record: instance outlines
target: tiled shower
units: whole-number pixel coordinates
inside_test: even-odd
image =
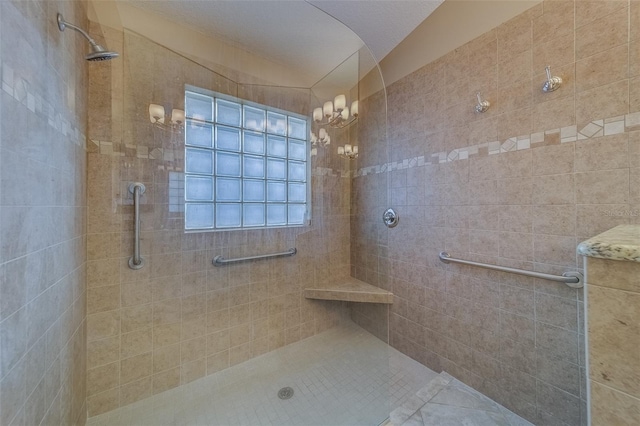
[[[180,196],[185,147],[182,133],[150,126],[146,105],[159,102],[183,109],[185,83],[308,115],[311,109],[309,91],[238,83],[223,71],[199,64],[136,33],[88,21],[88,4],[78,1],[0,1],[0,425],[83,424],[89,418],[177,388],[326,331],[349,319],[433,371],[444,371],[535,424],[587,425],[584,292],[558,283],[455,265],[444,267],[437,255],[445,250],[460,258],[555,274],[582,269],[582,258],[575,253],[578,243],[620,224],[640,224],[640,3],[636,1],[545,1],[391,84],[361,102],[360,124],[348,136],[361,146],[358,161],[349,162],[332,155],[314,157],[312,175],[312,226],[301,228],[185,234]],[[350,276],[394,293],[393,305],[307,300],[302,294],[309,283],[320,285]],[[86,63],[86,41],[60,32],[53,18],[60,11],[122,57],[105,64]],[[142,201],[142,247],[147,267],[135,272],[126,265],[132,250],[133,206],[127,185],[136,180],[147,186]],[[296,257],[217,268],[210,263],[214,255],[237,256],[282,251],[296,246]],[[558,91],[541,92],[547,66],[564,81]],[[394,207],[401,216],[399,227],[387,229],[379,218],[387,207]],[[491,103],[486,113],[474,113],[476,91]]]

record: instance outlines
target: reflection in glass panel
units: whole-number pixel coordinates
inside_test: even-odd
[[[290,140],[289,145],[289,159],[303,160],[302,161],[306,160],[306,156],[307,150],[305,141],[294,140]]]
[[[224,150],[236,151],[240,151],[240,133],[239,129],[231,128],[228,127],[216,126],[216,148]]]
[[[265,204],[243,204],[243,226],[265,226]]]
[[[305,216],[306,210],[306,206],[303,204],[290,204],[288,207],[288,220],[289,224],[303,224]]]
[[[306,167],[305,163],[290,161],[289,164],[289,172],[288,176],[290,181],[305,181],[306,177]]]
[[[267,177],[270,179],[286,179],[286,164],[285,160],[269,158],[267,160]]]
[[[240,127],[241,121],[241,109],[240,104],[220,99],[216,99],[216,122],[218,123],[225,124],[237,127]]]
[[[288,198],[289,202],[306,202],[307,188],[306,184],[302,183],[290,183],[288,186]]]
[[[285,157],[287,153],[286,146],[286,142],[285,138],[269,135],[267,137],[267,154],[270,156]]]
[[[187,148],[186,150],[185,169],[186,173],[204,174],[213,175],[213,155],[212,151],[199,149]]]
[[[216,228],[231,227],[237,227],[241,226],[241,204],[222,204],[218,203],[216,206]]]
[[[240,177],[240,155],[231,153],[220,152],[216,152],[216,163],[217,175]]]
[[[286,202],[286,191],[284,182],[267,182],[267,201],[272,202]]]
[[[220,178],[216,178],[216,201],[233,201],[240,202],[242,197],[241,196],[241,179]]]
[[[186,134],[186,144],[191,145],[205,147],[211,147],[213,139],[213,130],[211,125],[202,123],[198,123],[194,121],[188,120],[185,128]]]
[[[185,198],[189,201],[213,201],[213,178],[207,177],[186,176],[185,181]]]
[[[270,133],[285,136],[287,128],[286,125],[286,120],[287,120],[285,115],[276,113],[269,111],[267,114],[267,132]]]
[[[287,221],[287,209],[286,205],[282,204],[268,204],[267,207],[267,225],[285,225]]]
[[[265,175],[264,166],[264,157],[261,157],[245,155],[243,157],[244,166],[243,164],[243,177],[260,178],[264,179]]]
[[[207,121],[211,122],[212,120],[213,105],[210,97],[201,95],[191,92],[186,92],[186,117],[202,121]]]
[[[192,229],[213,228],[214,214],[214,208],[213,204],[195,204],[187,203],[185,206],[185,229]]]
[[[260,133],[257,133],[246,131],[243,132],[244,142],[244,152],[251,153],[260,154],[264,154],[265,149],[264,146],[264,134]]]
[[[264,131],[265,127],[265,111],[261,109],[251,107],[244,105],[244,127],[251,130]]]
[[[261,180],[255,180],[243,179],[243,186],[244,187],[243,194],[243,201],[264,202],[265,200],[265,182]]]
[[[297,139],[305,139],[307,136],[307,124],[305,120],[298,119],[293,117],[289,117],[289,131],[288,133],[289,137]]]

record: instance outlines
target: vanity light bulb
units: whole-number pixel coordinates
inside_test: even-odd
[[[319,131],[319,139],[321,140],[325,140],[327,136],[327,134],[326,129],[322,128]]]
[[[150,121],[153,123],[160,123],[164,124],[164,117],[165,111],[163,106],[155,104],[151,104],[149,105],[149,109]]]
[[[328,101],[324,103],[323,108],[323,112],[326,117],[332,117],[333,115],[333,103],[330,101]]]
[[[356,100],[352,102],[351,107],[351,114],[355,117],[357,117],[359,112],[358,109],[359,105],[358,100]]]
[[[353,146],[353,152],[354,154],[358,154],[358,146]]]
[[[337,151],[338,155],[343,155],[345,154],[345,150],[344,147],[338,147]]]
[[[341,118],[346,121],[347,120],[349,119],[349,109],[350,108],[346,107],[342,110],[341,114]]]
[[[319,122],[322,120],[323,116],[323,112],[322,108],[318,107],[319,108],[315,108],[313,112],[313,120],[317,122]]]
[[[183,110],[177,109],[173,109],[172,112],[171,118],[171,122],[174,124],[180,125],[184,123],[185,119],[185,113]]]
[[[344,152],[348,154],[352,153],[352,146],[349,144],[345,144],[344,147]]]
[[[344,110],[346,106],[346,99],[345,95],[342,94],[335,97],[334,102],[335,110],[338,111]]]

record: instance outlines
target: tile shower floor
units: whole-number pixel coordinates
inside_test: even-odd
[[[298,426],[327,425],[359,425],[376,426],[385,421],[393,409],[414,400],[417,392],[434,379],[441,380],[438,374],[390,347],[352,322],[346,323],[320,334],[274,351],[185,385],[89,419],[86,426],[121,425],[191,425],[294,425]],[[289,399],[283,400],[278,397],[278,390],[287,386],[293,388],[295,394]]]

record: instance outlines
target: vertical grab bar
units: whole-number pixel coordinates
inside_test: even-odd
[[[134,251],[133,256],[129,258],[128,264],[131,269],[137,270],[143,268],[144,260],[140,254],[140,195],[144,193],[146,188],[144,184],[137,182],[130,184],[128,189],[131,194],[133,194],[134,212]]]

